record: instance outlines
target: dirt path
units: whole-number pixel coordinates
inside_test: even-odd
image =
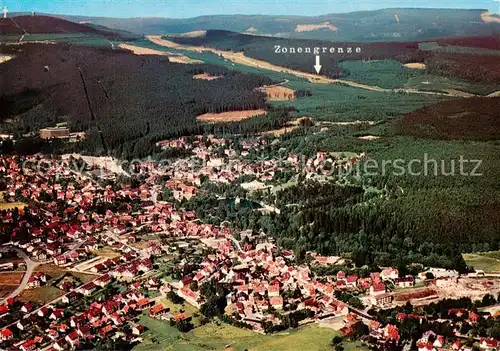
[[[372,91],[383,92],[402,92],[414,94],[435,95],[453,97],[465,97],[463,92],[458,93],[454,92],[443,93],[417,90],[418,89],[388,89],[347,80],[338,79],[334,79],[324,76],[303,72],[274,65],[268,62],[247,57],[242,53],[238,53],[210,48],[206,47],[186,45],[181,45],[171,41],[163,39],[159,36],[150,35],[146,37],[155,44],[171,48],[190,51],[194,51],[200,53],[207,51],[214,53],[223,57],[228,60],[236,63],[277,72],[287,73],[298,77],[307,79],[312,83],[324,84],[339,83],[353,87]],[[472,94],[470,96],[476,96]]]

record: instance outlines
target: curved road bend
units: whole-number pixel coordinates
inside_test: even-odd
[[[5,302],[7,299],[16,297],[18,295],[25,289],[28,283],[29,279],[33,273],[35,269],[40,263],[33,261],[20,249],[16,247],[8,246],[0,247],[0,252],[6,252],[15,251],[18,255],[21,258],[25,261],[26,265],[26,270],[22,280],[17,288],[12,292],[1,300],[0,304]]]

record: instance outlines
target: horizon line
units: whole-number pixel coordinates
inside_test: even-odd
[[[442,10],[465,11],[479,11],[492,12],[488,9],[482,8],[469,8],[463,9],[459,8],[419,7],[388,7],[374,10],[361,10],[345,12],[333,12],[316,15],[297,15],[293,14],[289,15],[281,15],[259,14],[258,13],[250,14],[235,13],[233,14],[211,14],[188,17],[174,17],[152,16],[124,17],[117,16],[117,17],[110,16],[88,15],[77,14],[57,13],[52,13],[32,11],[19,11],[10,13],[12,16],[35,13],[36,14],[50,16],[67,16],[80,17],[99,18],[122,19],[172,19],[176,20],[200,18],[205,17],[219,17],[242,16],[246,16],[250,17],[254,16],[273,17],[318,17],[334,15],[342,15],[363,12],[373,12],[387,10]]]

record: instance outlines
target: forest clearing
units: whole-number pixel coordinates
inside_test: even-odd
[[[315,24],[307,24],[297,25],[295,29],[295,32],[306,32],[323,29],[327,29],[334,32],[338,29],[336,26],[330,24],[330,22],[323,22],[325,23]]]
[[[203,61],[191,59],[183,55],[174,54],[169,52],[161,51],[128,44],[121,43],[119,46],[121,48],[132,51],[135,55],[156,55],[167,56],[170,62],[188,64],[200,63]]]
[[[265,115],[268,113],[262,109],[257,110],[232,111],[217,113],[206,113],[201,115],[197,117],[197,120],[210,123],[231,122],[244,120],[253,117]]]
[[[296,98],[296,90],[281,86],[271,86],[269,87],[264,87],[257,89],[260,91],[264,92],[269,100],[274,101],[284,101],[295,100]]]
[[[286,133],[289,133],[297,129],[301,123],[303,121],[307,120],[311,120],[311,118],[309,117],[301,117],[287,123],[284,127],[277,129],[267,131],[261,134],[267,135],[271,135],[278,136],[282,135]]]
[[[412,69],[426,69],[426,65],[424,63],[420,63],[414,62],[413,63],[409,63],[402,65],[405,67]]]
[[[208,80],[213,80],[218,79],[223,77],[223,75],[211,75],[207,73],[203,73],[199,74],[193,75],[193,79]]]

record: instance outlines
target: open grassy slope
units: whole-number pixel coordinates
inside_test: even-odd
[[[167,349],[183,351],[222,350],[245,351],[243,350],[264,351],[270,350],[277,351],[298,351],[302,350],[319,351],[332,350],[330,343],[333,337],[340,334],[332,329],[322,328],[314,324],[304,326],[289,332],[270,335],[265,335],[223,324],[209,323],[184,334],[169,326],[168,322],[158,321],[144,316],[140,321],[149,329],[145,335],[145,341],[134,348],[135,351],[139,351]],[[344,342],[345,351],[368,350],[358,342]],[[153,336],[158,343],[152,342]]]

